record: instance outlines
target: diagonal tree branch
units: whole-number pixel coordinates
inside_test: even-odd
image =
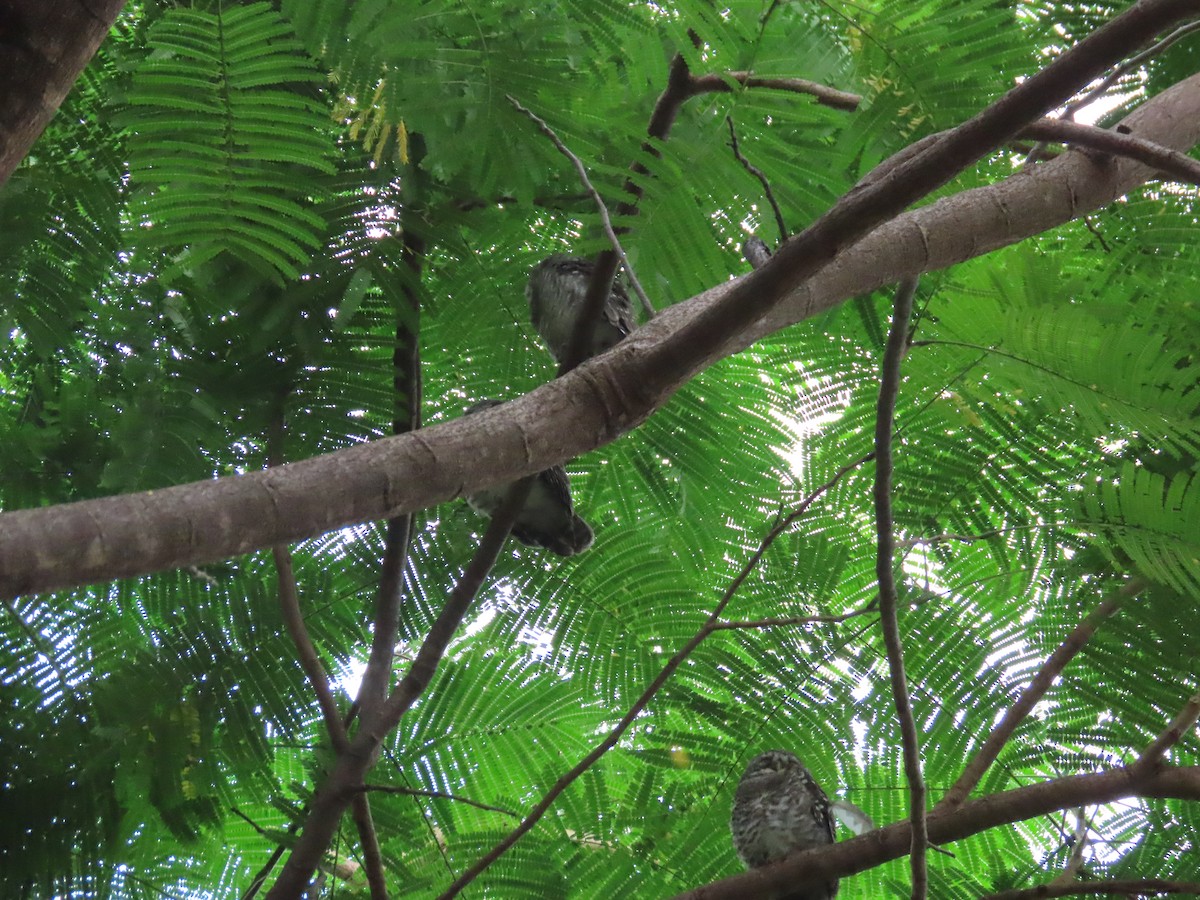
[[[1064,641],[1046,660],[1028,685],[979,749],[956,781],[934,808],[940,810],[961,805],[997,757],[1018,726],[1047,691],[1069,663],[1082,649],[1102,623],[1122,607],[1125,601],[1146,589],[1149,583],[1135,577],[1104,599],[1067,637]]]
[[[603,229],[610,243],[612,251],[616,253],[628,276],[631,284],[640,300],[647,319],[654,317],[655,310],[638,279],[615,231],[604,200],[592,184],[583,163],[566,145],[548,124],[510,95],[505,95],[508,102],[532,121],[554,144],[559,151],[571,161],[584,186],[597,208],[601,219]]]
[[[312,643],[301,612],[296,580],[290,552],[285,545],[276,545],[272,550],[277,577],[282,618],[296,648],[299,661],[316,698],[335,753],[340,757],[348,751],[349,739],[331,690],[327,673]],[[367,797],[359,794],[353,801],[353,816],[362,847],[363,859],[372,900],[388,900],[382,857]],[[284,433],[284,408],[290,387],[281,391],[276,399],[276,408],[271,420],[267,442],[269,466],[278,465],[281,459]],[[334,818],[334,828],[341,814]]]
[[[738,589],[756,567],[773,542],[801,517],[818,498],[830,490],[848,473],[873,458],[870,454],[840,468],[830,479],[812,492],[790,513],[776,522],[732,581],[704,624],[666,663],[655,678],[603,740],[575,766],[556,781],[518,825],[486,854],[474,863],[439,896],[437,900],[449,900],[457,895],[510,848],[536,824],[561,793],[615,745],[676,670],[707,637],[717,629],[720,617]],[[806,621],[844,621],[868,611],[869,607],[836,617],[818,616]]]
[[[1143,880],[1113,880],[1066,884],[1049,884],[1029,889],[1011,890],[987,895],[981,900],[1039,900],[1059,897],[1117,895],[1124,897],[1157,895],[1161,894],[1176,895],[1200,895],[1200,882],[1178,882],[1155,879]]]
[[[1057,119],[1042,119],[1024,128],[1019,136],[1068,143],[1135,160],[1156,168],[1185,182],[1200,185],[1200,163],[1185,154],[1121,131],[1100,128]]]
[[[958,807],[931,811],[927,821],[931,842],[943,845],[997,827],[1041,816],[1059,810],[1108,802],[1131,797],[1149,797],[1200,800],[1200,766],[1172,768],[1167,766],[1138,776],[1129,766],[1098,773],[1068,776],[972,800]],[[778,863],[722,879],[675,896],[672,900],[744,900],[748,898],[777,896],[798,883],[866,871],[888,861],[903,857],[912,845],[911,826],[908,820],[888,825],[852,839],[798,853]]]
[[[1139,772],[1149,770],[1161,764],[1164,755],[1183,738],[1185,734],[1195,726],[1200,717],[1200,692],[1192,695],[1165,730],[1146,748],[1132,767]]]
[[[689,80],[689,90],[691,94],[732,92],[735,84],[748,88],[758,88],[810,95],[820,104],[845,111],[856,111],[861,102],[859,95],[826,86],[819,83],[799,78],[759,76],[744,71],[731,71],[727,73],[692,76]]]
[[[491,569],[532,486],[532,479],[524,479],[514,485],[491,520],[478,549],[452,591],[404,678],[393,690],[375,716],[365,720],[345,751],[339,754],[336,762],[315,795],[302,831],[278,879],[267,895],[268,900],[292,900],[307,886],[322,855],[332,839],[341,813],[355,797],[366,797],[358,790],[365,774],[372,766],[384,738],[428,685],[450,641]],[[492,416],[493,411],[482,411],[480,417]]]
[[[595,259],[593,274],[564,359],[559,369],[560,376],[572,371],[584,358],[589,336],[598,322],[610,292],[617,267],[617,254],[610,249],[599,253]],[[656,144],[666,140],[682,105],[690,96],[688,88],[690,76],[687,65],[681,54],[675,54],[669,68],[667,85],[657,101],[648,124],[648,139],[642,143],[641,152],[658,159],[661,154]],[[639,203],[644,191],[636,179],[648,175],[650,171],[638,160],[630,168],[630,176],[626,179],[623,189],[629,199],[620,201],[616,209],[617,218],[637,215]],[[616,233],[623,233],[628,229],[618,228]]]
[[[907,683],[897,609],[898,601],[894,571],[895,539],[891,497],[893,468],[893,444],[895,409],[901,380],[901,364],[904,357],[918,278],[910,277],[901,281],[896,290],[892,319],[884,355],[875,424],[875,448],[876,468],[873,491],[877,539],[876,577],[878,582],[880,618],[890,675],[891,688],[900,726],[905,773],[909,787],[912,840],[910,858],[913,900],[924,900],[928,891],[926,860],[928,837],[926,826],[926,790],[921,767],[919,739]]]
[[[1064,156],[994,185],[958,194],[905,214],[865,238],[870,230],[911,201],[914,181],[889,177],[842,200],[806,233],[787,242],[801,250],[778,255],[760,269],[665,310],[609,352],[504,407],[502,442],[479,422],[457,421],[282,466],[276,470],[52,507],[0,513],[0,597],[39,592],[210,561],[439,503],[467,491],[506,483],[605,444],[632,430],[701,369],[766,335],[829,309],[847,297],[870,291],[910,273],[947,267],[1078,217],[1133,189],[1152,173],[1140,164],[1124,161],[1101,170],[1079,153]],[[950,179],[968,156],[982,155],[1027,123],[1016,114],[1038,116],[1152,29],[1160,30],[1185,12],[1183,0],[1162,0],[1134,7],[1009,94],[1020,103],[989,107],[986,134],[973,126],[948,156],[934,148],[905,164]],[[1200,78],[1198,74],[1163,92],[1124,120],[1140,136],[1179,149],[1200,141]],[[844,246],[836,267],[825,267],[827,251]],[[801,251],[815,242],[826,249],[810,256]],[[1005,127],[996,140],[996,115]]]
[[[4,4],[2,30],[4,51],[0,56],[0,82],[6,86],[0,97],[0,185],[4,184],[53,117],[80,73],[95,53],[125,5],[125,0],[92,0],[86,3],[43,0],[10,0]]]

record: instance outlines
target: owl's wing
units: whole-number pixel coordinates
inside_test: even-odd
[[[608,303],[604,307],[604,317],[622,336],[626,336],[634,330],[634,323],[631,302],[626,288],[619,276],[614,280]]]

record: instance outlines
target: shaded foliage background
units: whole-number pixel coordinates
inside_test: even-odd
[[[530,325],[522,292],[526,271],[549,252],[599,249],[598,217],[564,158],[503,100],[510,93],[545,118],[586,163],[613,205],[632,159],[650,170],[626,248],[653,301],[665,307],[746,269],[738,246],[751,229],[775,242],[760,186],[730,154],[725,119],[734,118],[744,154],[769,175],[790,229],[802,228],[879,161],[922,135],[955,125],[1120,9],[1118,4],[947,2],[640,4],[595,0],[540,3],[265,2],[134,3],[1,198],[0,503],[15,510],[261,468],[269,423],[283,397],[288,460],[388,434],[397,402],[390,360],[406,285],[419,290],[424,422],[453,418],[478,398],[519,396],[555,374]],[[896,532],[906,542],[902,624],[927,777],[936,800],[1036,666],[1124,572],[1139,570],[1157,585],[1105,627],[1010,743],[980,788],[991,791],[1131,760],[1196,689],[1194,627],[1200,578],[1199,257],[1195,252],[1196,189],[1156,182],[1098,215],[923,280],[898,414]],[[453,794],[520,813],[597,742],[702,620],[777,515],[869,448],[887,304],[864,296],[709,368],[637,432],[570,465],[577,505],[598,532],[593,550],[567,561],[511,544],[432,685],[389,740],[371,781]],[[280,618],[270,557],[258,554],[223,564],[13,602],[0,617],[0,881],[6,893],[237,897],[281,840],[330,759],[327,738]],[[905,817],[907,801],[881,637],[871,616],[841,624],[721,632],[702,644],[632,729],[468,895],[507,897],[661,897],[739,870],[726,826],[733,785],[750,755],[773,746],[798,751],[826,786],[884,823]],[[727,611],[738,620],[851,611],[874,597],[870,467],[848,476],[774,547]],[[365,657],[383,537],[374,526],[334,532],[294,548],[306,621],[324,661],[349,691]],[[511,817],[446,799],[374,794],[372,807],[393,889],[406,896],[434,895],[511,827]],[[1089,810],[1097,843],[1086,862],[1094,876],[1200,879],[1195,807],[1160,799]],[[932,896],[961,897],[1044,881],[1067,862],[1072,821],[1051,817],[977,835],[930,859]],[[406,576],[399,657],[415,652],[483,529],[461,501],[419,514]],[[692,98],[657,158],[638,148],[675,51],[699,74],[735,70],[800,77],[863,94],[860,110],[847,114],[785,91],[741,90]],[[1200,42],[1192,36],[1126,79],[1111,117],[1197,68]],[[903,860],[844,881],[842,897],[906,896]],[[1009,176],[1021,157],[1005,151],[943,188],[945,194]],[[401,263],[400,222],[428,244],[419,284]],[[331,895],[366,891],[354,877],[328,880]],[[1197,763],[1194,734],[1173,750],[1172,761]],[[358,837],[346,826],[335,852],[356,859]]]

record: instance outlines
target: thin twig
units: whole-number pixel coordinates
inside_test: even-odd
[[[907,684],[897,610],[898,598],[894,569],[895,540],[891,496],[893,468],[892,440],[896,405],[901,379],[901,364],[905,353],[914,298],[919,279],[914,276],[901,280],[896,291],[892,319],[883,360],[875,428],[876,471],[873,490],[877,539],[876,573],[879,589],[879,610],[890,675],[891,686],[901,733],[905,773],[909,785],[912,838],[910,861],[913,900],[924,900],[928,890],[926,859],[928,843],[925,802],[926,790],[921,769],[919,740]]]
[[[1164,755],[1181,740],[1183,736],[1195,726],[1200,717],[1200,691],[1190,698],[1168,726],[1142,753],[1132,767],[1137,770],[1148,770],[1160,764]]]
[[[735,157],[747,171],[758,179],[774,214],[779,234],[780,244],[788,238],[788,230],[783,216],[768,179],[764,173],[750,162],[741,152],[732,117],[727,115],[726,120],[730,135],[730,146]]]
[[[1047,659],[1025,689],[996,726],[951,788],[934,807],[936,811],[961,805],[997,757],[1018,726],[1048,690],[1054,681],[1090,639],[1100,624],[1119,610],[1126,600],[1138,594],[1148,586],[1144,580],[1134,577],[1102,601],[1067,637]]]
[[[777,521],[730,584],[704,624],[667,662],[649,685],[606,737],[575,766],[557,780],[514,829],[452,883],[436,900],[451,900],[510,848],[537,823],[561,793],[616,744],[674,672],[715,629],[721,615],[741,585],[754,569],[773,542],[821,496],[837,484],[846,474],[872,458],[872,453],[840,468],[832,478],[809,494],[792,512]]]
[[[1138,161],[1191,184],[1200,184],[1200,162],[1184,154],[1134,135],[1058,119],[1040,119],[1025,128],[1018,134],[1022,136],[1071,144]]]
[[[733,82],[746,88],[761,88],[809,95],[814,97],[818,103],[833,108],[848,111],[855,111],[861,103],[861,96],[829,87],[819,83],[800,78],[759,76],[744,71],[731,71],[727,73],[692,76],[689,86],[692,94],[733,92]]]
[[[654,308],[641,285],[614,229],[605,203],[599,193],[592,184],[583,163],[566,145],[550,126],[542,119],[524,106],[511,95],[505,95],[511,105],[530,119],[554,144],[559,151],[570,160],[583,184],[598,209],[603,229],[613,250],[617,254],[633,288],[641,303],[647,320],[655,316]]]
[[[475,807],[482,810],[501,813],[512,818],[520,818],[519,814],[503,808],[486,804],[467,798],[443,792],[415,789],[399,786],[375,784],[365,784],[356,789],[361,791],[387,793],[417,797],[426,797],[436,799],[444,799]]]
[[[1155,879],[1139,880],[1120,880],[1085,882],[1066,885],[1050,884],[1027,889],[1010,890],[987,895],[981,900],[1041,900],[1072,896],[1118,895],[1122,896],[1167,894],[1186,895],[1200,895],[1200,882],[1178,882]]]

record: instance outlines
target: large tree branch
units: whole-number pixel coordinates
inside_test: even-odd
[[[0,10],[0,82],[4,87],[0,94],[0,185],[4,184],[55,114],[82,70],[93,56],[125,4],[124,0],[10,0]]]
[[[987,830],[1064,809],[1109,802],[1130,797],[1149,797],[1200,800],[1200,767],[1166,768],[1138,776],[1130,766],[1093,774],[1070,776],[983,797],[956,808],[930,812],[927,822],[930,840],[938,845],[959,840]],[[673,900],[741,900],[782,896],[789,887],[802,883],[864,871],[906,854],[911,842],[911,823],[904,821],[880,828],[847,841],[799,853],[777,864],[732,876],[677,895]]]
[[[812,259],[782,250],[764,267],[666,310],[607,353],[504,407],[503,425],[459,420],[258,473],[55,507],[0,514],[0,597],[55,589],[211,561],[373,519],[388,517],[450,500],[461,493],[514,480],[609,443],[639,425],[679,387],[705,367],[786,326],[824,312],[843,300],[914,273],[944,268],[1036,234],[1097,209],[1155,175],[1149,166],[1123,159],[1101,166],[1082,153],[1068,153],[995,185],[965,192],[900,216],[849,247],[874,224],[907,204],[911,190],[893,190],[912,165],[952,174],[938,144],[854,196],[851,222],[840,215],[835,232],[844,237]],[[1129,116],[1124,123],[1142,139],[1186,150],[1200,140],[1200,78],[1199,74],[1172,87]],[[1105,56],[1065,83],[1040,84],[1045,96],[1028,102],[1032,119],[1109,61]],[[979,155],[1005,138],[990,132],[974,145]],[[867,196],[870,221],[856,221]],[[831,227],[824,219],[812,230],[827,235]],[[1160,18],[1142,27],[1157,30],[1167,24]],[[808,246],[797,237],[785,246]],[[837,249],[834,260],[812,274]]]

